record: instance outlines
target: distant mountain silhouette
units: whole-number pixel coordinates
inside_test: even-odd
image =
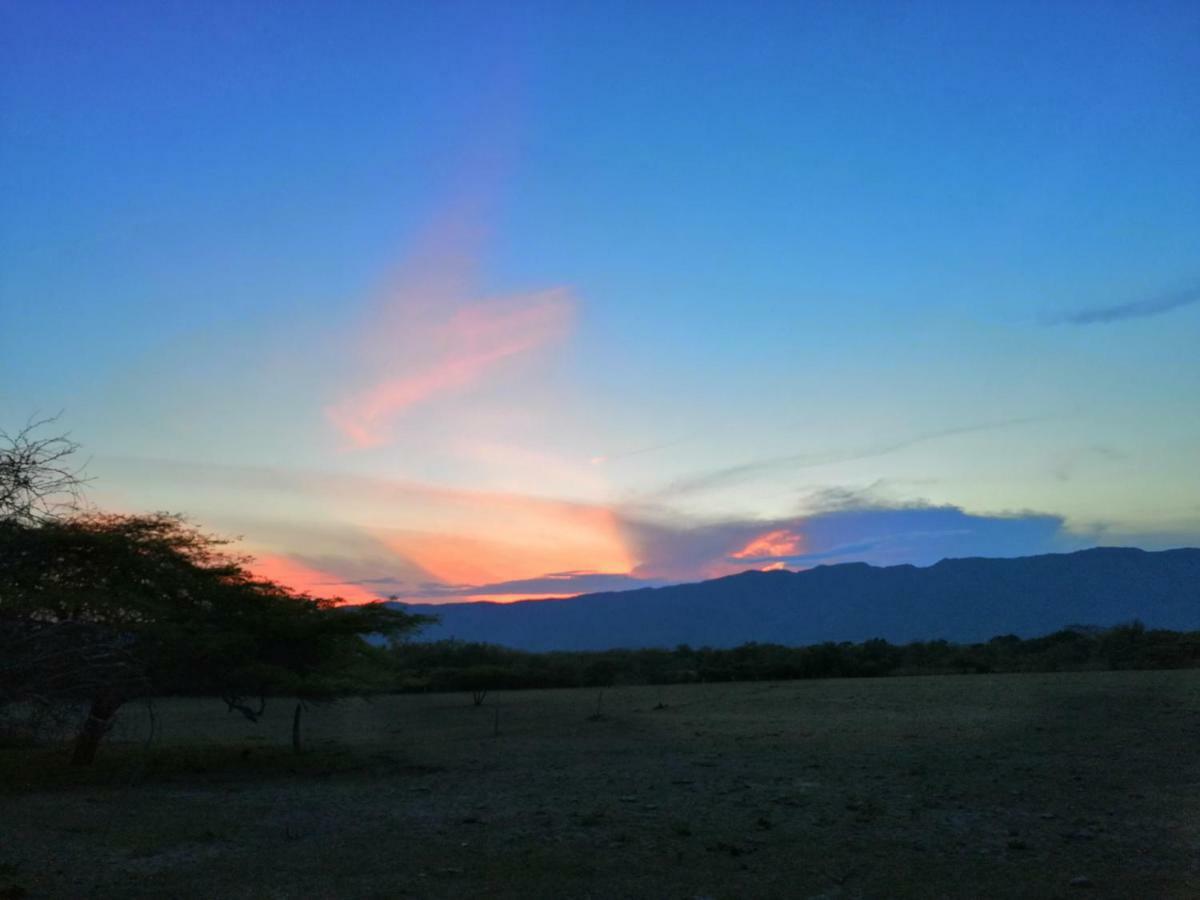
[[[879,636],[893,642],[939,639],[970,643],[1009,633],[1025,637],[1041,635],[1074,624],[1109,626],[1140,618],[1148,627],[1200,630],[1200,548],[1151,552],[1128,548],[1098,548],[1076,552],[1007,559],[981,558],[947,559],[926,568],[903,565],[881,568],[862,563],[821,566],[803,571],[752,571],[699,583],[584,595],[567,599],[497,603],[407,604],[409,610],[440,615],[441,622],[423,632],[422,640],[457,638],[537,651],[690,646],[729,647],[752,641],[797,645],[833,641],[861,641]]]

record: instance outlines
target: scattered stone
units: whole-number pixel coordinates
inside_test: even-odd
[[[743,847],[736,844],[723,841],[719,841],[707,846],[706,850],[710,852],[725,853],[732,857],[738,857],[747,852],[753,852],[754,848]]]

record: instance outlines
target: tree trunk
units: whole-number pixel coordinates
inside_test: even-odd
[[[77,737],[71,763],[75,766],[86,766],[92,764],[101,741],[111,726],[113,719],[121,704],[121,700],[114,695],[104,695],[93,698],[88,715]]]
[[[292,727],[292,747],[294,752],[298,754],[302,752],[301,731],[301,719],[303,707],[303,701],[298,701],[294,711]]]

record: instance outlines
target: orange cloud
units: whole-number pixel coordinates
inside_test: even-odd
[[[378,601],[380,597],[358,585],[341,581],[331,574],[306,565],[290,557],[280,555],[264,554],[256,557],[249,567],[254,574],[277,582],[298,592],[308,593],[318,597],[336,597],[351,603],[364,603]]]
[[[731,559],[750,559],[793,556],[804,553],[805,544],[804,535],[788,529],[776,529],[757,536],[747,543],[743,549],[730,555]]]

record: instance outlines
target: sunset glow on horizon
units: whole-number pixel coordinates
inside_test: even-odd
[[[336,598],[349,603],[367,603],[379,600],[379,596],[358,585],[340,581],[331,575],[284,556],[261,554],[254,557],[248,567],[257,576],[268,579],[296,591],[318,597]]]

